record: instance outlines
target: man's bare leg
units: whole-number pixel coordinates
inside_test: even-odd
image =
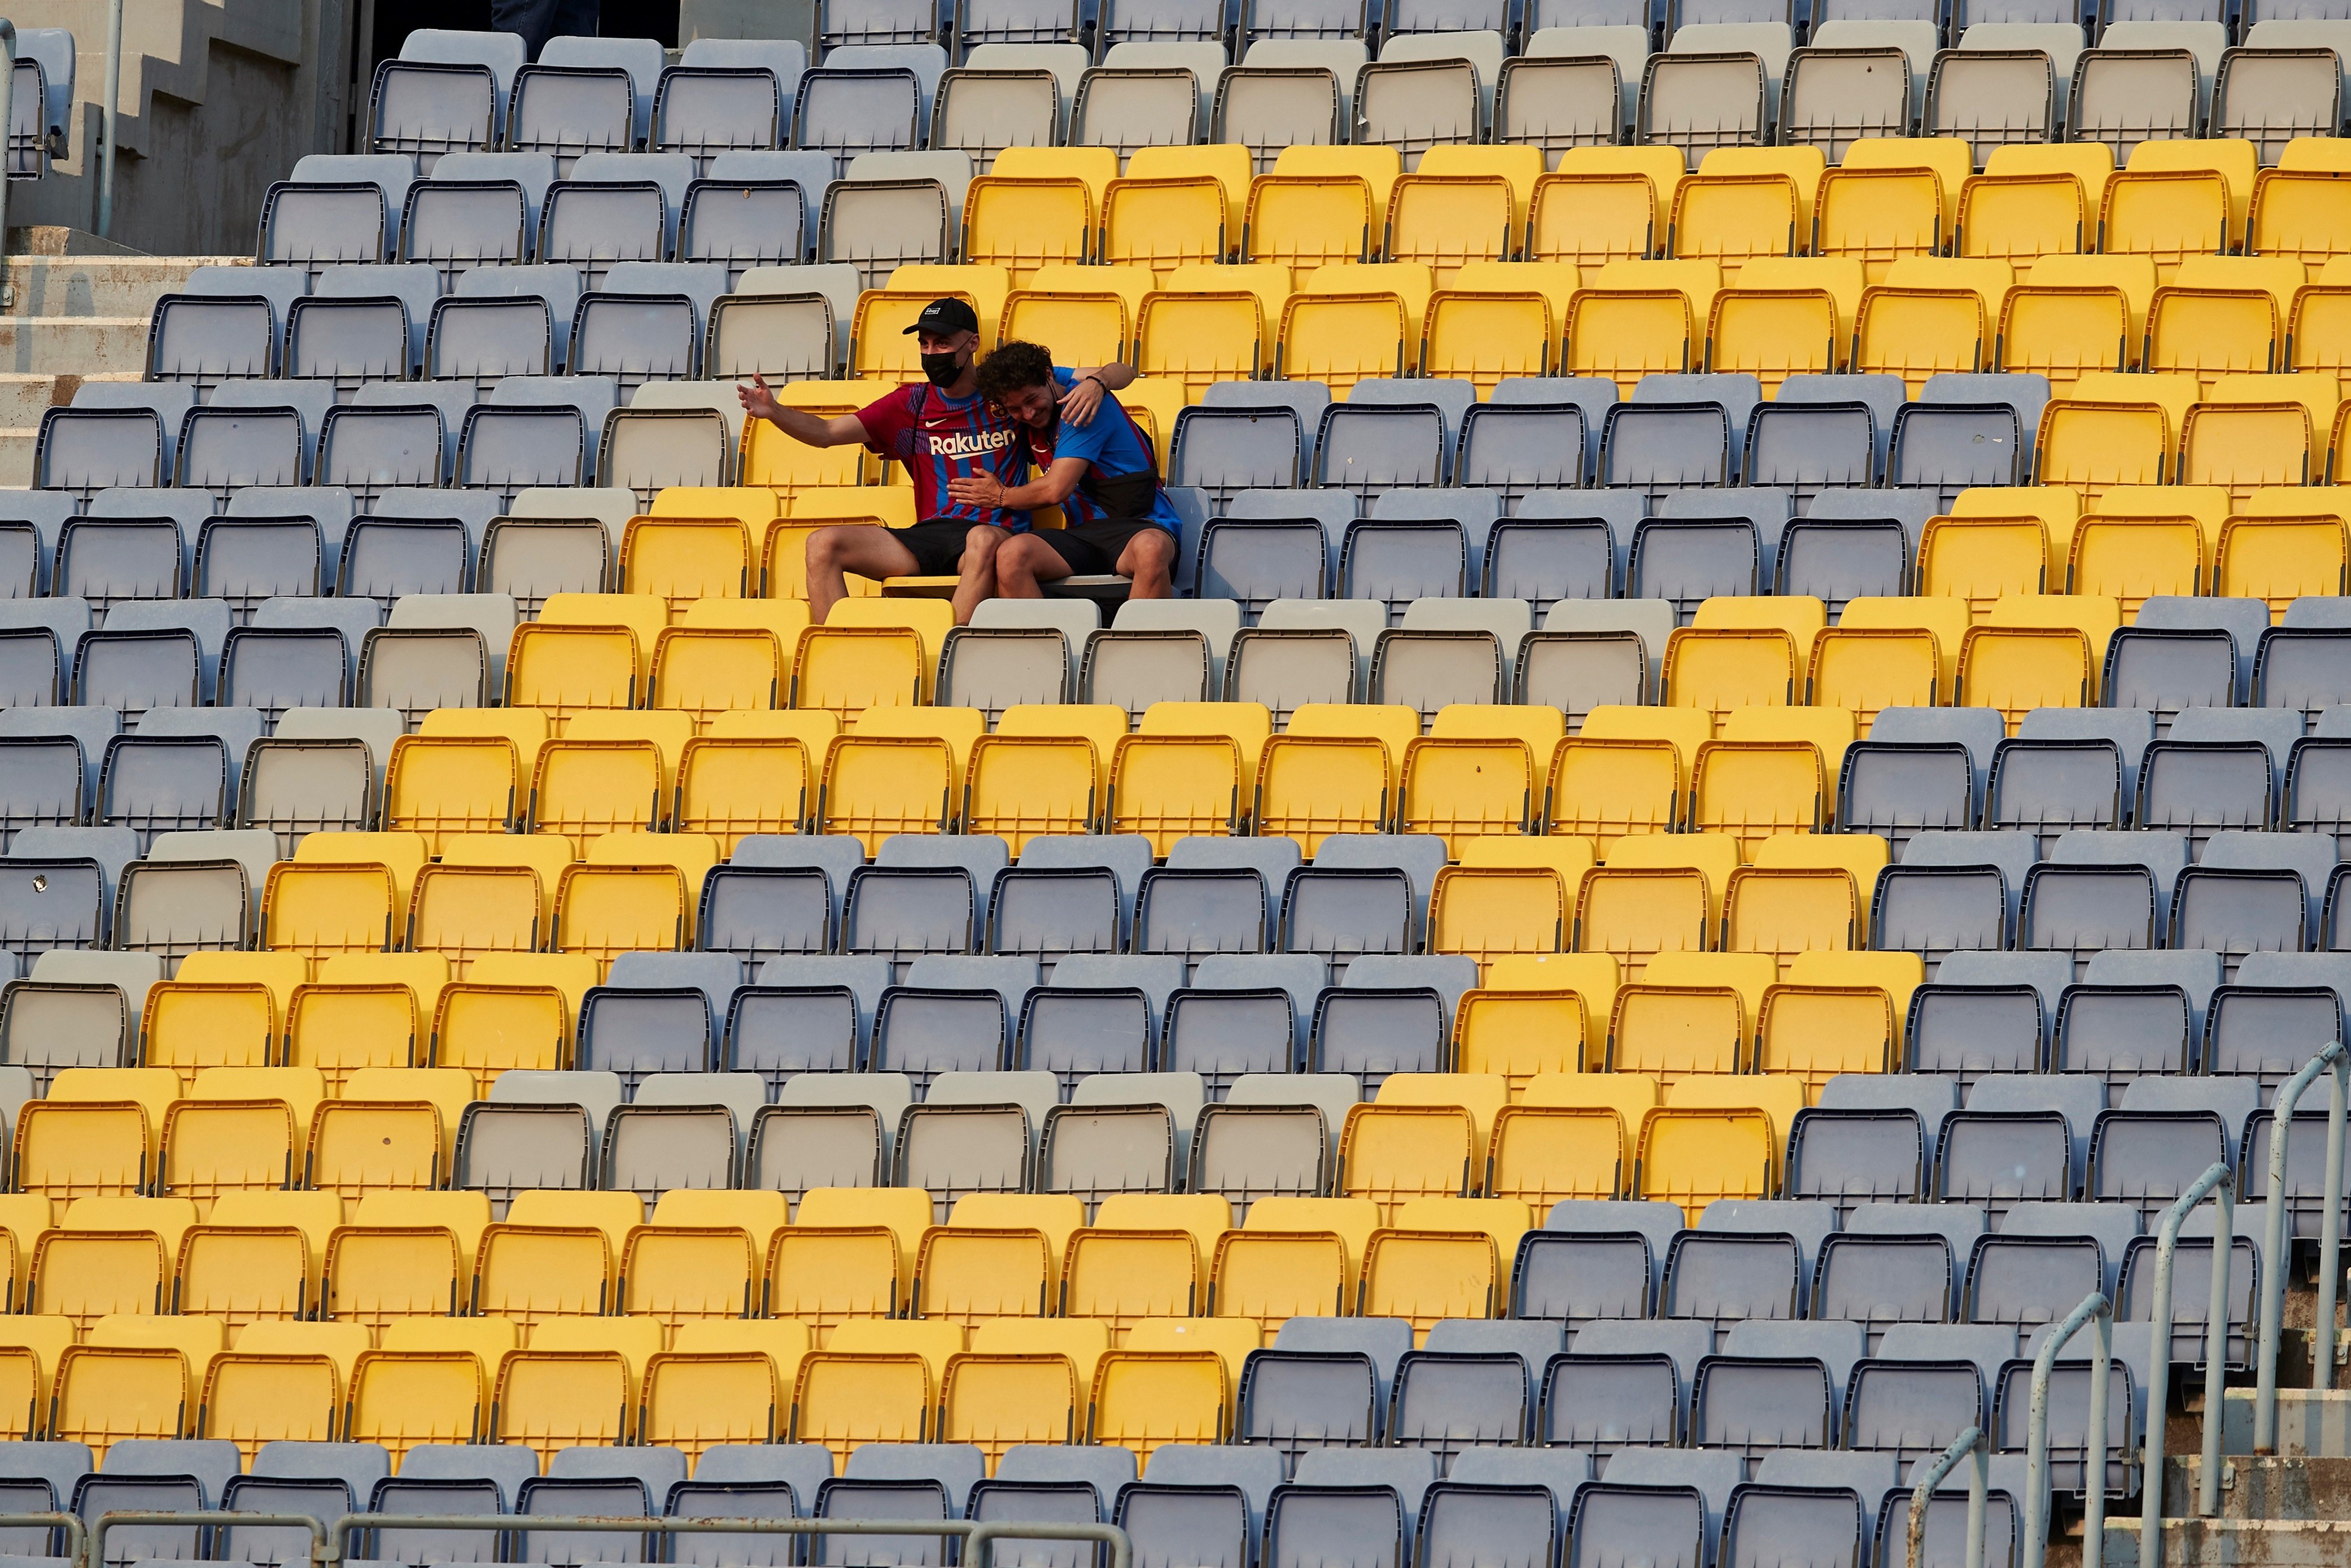
[[[1160,528],[1134,535],[1121,555],[1113,570],[1131,580],[1129,599],[1164,599],[1173,597],[1172,575],[1176,542],[1174,535]]]
[[[951,599],[956,625],[967,625],[978,603],[998,594],[998,587],[996,561],[1001,544],[1008,537],[1006,530],[991,525],[976,525],[967,534],[964,553],[958,565],[958,581]]]
[[[845,574],[852,572],[877,580],[892,576],[913,575],[919,565],[912,552],[885,528],[872,524],[847,524],[824,528],[810,535],[805,547],[805,568],[811,624],[825,624],[832,607],[847,595]]]
[[[1006,599],[1041,599],[1040,582],[1060,580],[1071,574],[1069,565],[1058,552],[1035,535],[1016,535],[1004,541],[997,552],[995,567],[998,593]]]

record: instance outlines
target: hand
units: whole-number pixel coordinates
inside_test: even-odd
[[[1004,505],[1007,494],[1005,486],[995,477],[985,476],[950,478],[948,489],[951,497],[956,504],[1000,509]]]
[[[1103,390],[1100,382],[1089,376],[1079,379],[1060,400],[1060,409],[1062,419],[1074,426],[1082,427],[1089,424],[1098,411],[1103,396]]]
[[[737,385],[738,396],[747,417],[758,419],[775,420],[781,411],[781,405],[761,376],[754,373],[749,386]]]

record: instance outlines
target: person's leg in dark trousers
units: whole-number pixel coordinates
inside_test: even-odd
[[[524,39],[528,58],[536,62],[549,39],[559,36],[594,36],[599,32],[600,0],[491,0],[491,26],[494,30],[517,34]]]

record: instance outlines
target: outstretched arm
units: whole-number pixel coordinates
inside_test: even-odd
[[[738,385],[738,396],[747,416],[768,421],[797,441],[816,447],[868,444],[868,434],[862,423],[853,413],[824,418],[807,411],[781,404],[762,377],[754,373],[749,386]]]

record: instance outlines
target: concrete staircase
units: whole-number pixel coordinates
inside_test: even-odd
[[[87,380],[137,381],[143,373],[150,317],[159,297],[179,289],[198,266],[247,264],[249,257],[140,256],[76,231],[37,227],[9,231],[5,274],[9,300],[0,318],[0,486],[29,486],[39,424],[46,408],[70,402],[77,388]]]

